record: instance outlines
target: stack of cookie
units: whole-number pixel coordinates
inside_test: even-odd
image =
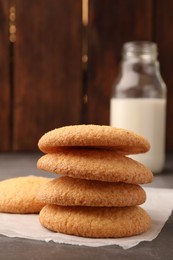
[[[38,201],[48,204],[41,210],[39,217],[41,224],[52,231],[86,237],[122,237],[136,235],[148,230],[151,224],[151,219],[145,210],[138,206],[146,201],[146,193],[139,184],[150,183],[153,178],[152,172],[141,164],[125,155],[147,152],[150,147],[148,141],[141,136],[130,131],[123,129],[114,128],[109,126],[91,125],[77,125],[59,128],[51,131],[42,136],[38,144],[40,150],[46,154],[39,159],[37,164],[38,168],[46,171],[64,175],[64,176],[54,179],[42,186],[38,194]]]

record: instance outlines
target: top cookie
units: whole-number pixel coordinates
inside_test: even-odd
[[[124,154],[135,154],[147,152],[150,148],[149,142],[143,137],[131,131],[125,129],[110,127],[112,126],[100,125],[70,125],[72,126],[67,126],[59,128],[53,130],[48,132],[41,137],[38,143],[39,148],[42,152],[47,153],[53,153],[57,151],[59,147],[64,146],[74,146],[97,147],[111,149],[118,151]]]

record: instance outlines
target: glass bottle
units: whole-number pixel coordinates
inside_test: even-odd
[[[166,110],[166,86],[160,74],[159,63],[157,58],[158,54],[156,43],[150,42],[145,42],[128,42],[123,45],[122,60],[120,67],[120,72],[114,85],[110,104],[110,125],[116,127],[126,128],[142,135],[148,139],[151,145],[150,151],[144,154],[134,155],[131,157],[149,167],[154,173],[158,173],[163,170],[165,159],[165,132]]]

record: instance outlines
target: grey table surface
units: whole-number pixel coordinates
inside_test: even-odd
[[[140,259],[140,260],[147,259],[158,259],[173,260],[173,213],[166,223],[158,237],[151,242],[142,242],[136,246],[127,250],[125,250],[117,246],[107,246],[94,248],[92,247],[78,246],[59,244],[52,242],[46,242],[17,238],[10,238],[0,235],[0,260],[17,259],[43,260],[46,259],[50,260],[53,259],[83,259],[81,260],[90,259],[97,260],[110,259],[127,259],[131,260]],[[26,153],[22,154],[17,153],[11,154],[0,154],[0,180],[2,180],[18,176],[33,175],[49,177],[53,177],[52,174],[40,171],[36,168],[36,163],[41,154]],[[164,171],[160,174],[155,176],[153,183],[148,185],[149,187],[173,188],[173,155],[171,154],[166,156],[167,157]]]

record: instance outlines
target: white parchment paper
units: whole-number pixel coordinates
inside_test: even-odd
[[[127,249],[132,247],[143,241],[151,241],[158,236],[164,225],[171,214],[173,209],[173,189],[146,188],[145,188],[147,195],[147,199],[146,203],[141,206],[148,211],[152,219],[152,226],[149,231],[145,233],[140,235],[127,238],[113,239],[95,239],[85,238],[57,233],[52,232],[48,230],[41,226],[39,222],[38,215],[34,215],[10,214],[0,213],[0,234],[10,237],[16,237],[44,241],[48,242],[53,241],[56,243],[62,243],[74,245],[81,245],[93,247],[96,247],[108,245],[118,245],[123,248]]]

